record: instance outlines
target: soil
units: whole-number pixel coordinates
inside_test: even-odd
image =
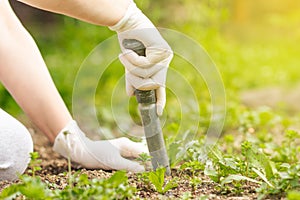
[[[201,172],[199,173],[198,177],[201,181],[197,186],[192,187],[188,179],[191,175],[190,171],[187,170],[183,172],[173,168],[172,173],[172,177],[178,177],[178,187],[170,191],[163,195],[161,195],[154,191],[152,187],[143,183],[139,182],[137,176],[132,173],[128,173],[129,183],[137,187],[138,191],[136,195],[142,198],[149,199],[174,199],[179,198],[187,191],[191,192],[194,199],[206,195],[211,199],[215,199],[244,200],[256,199],[257,195],[255,192],[256,185],[248,183],[240,187],[240,194],[233,192],[234,188],[229,186],[225,191],[220,189],[219,185],[213,182]],[[67,161],[51,150],[51,145],[43,135],[30,129],[35,143],[35,151],[39,152],[42,162],[41,164],[42,170],[37,173],[44,181],[55,184],[59,188],[64,188],[68,183],[67,178],[64,173],[67,171]],[[89,178],[109,178],[113,173],[112,171],[94,170],[81,169],[81,173],[87,174]],[[0,184],[0,191],[12,183],[7,181],[2,181]],[[74,172],[79,169],[73,167]]]
[[[287,113],[294,114],[298,114],[300,111],[300,103],[299,105],[300,99],[300,84],[297,85],[289,88],[285,87],[271,86],[269,87],[259,88],[243,91],[240,96],[241,98],[242,103],[249,107],[253,108],[257,108],[263,106],[267,106],[274,109],[280,109],[287,112]]]
[[[221,186],[213,182],[200,171],[197,176],[200,181],[200,183],[193,187],[190,183],[189,178],[192,176],[189,170],[182,171],[176,169],[172,169],[172,178],[177,178],[178,187],[162,195],[156,192],[151,185],[148,185],[139,181],[137,176],[133,173],[128,172],[129,183],[137,188],[137,192],[136,195],[141,198],[148,199],[179,199],[186,192],[190,192],[192,195],[192,199],[200,199],[201,196],[206,196],[210,199],[223,200],[247,200],[258,199],[255,190],[258,186],[252,183],[247,183],[239,188],[239,192],[233,187],[229,186],[224,190],[220,190]],[[32,129],[30,129],[35,145],[35,151],[39,152],[42,162],[41,164],[42,170],[36,173],[43,180],[56,185],[56,188],[63,188],[68,184],[67,177],[64,173],[68,171],[67,160],[52,151],[51,146],[46,137],[41,134],[36,132]],[[114,173],[113,171],[95,170],[80,169],[82,173],[87,174],[89,178],[108,178]],[[5,187],[9,186],[13,182],[4,181],[0,182],[0,193]],[[76,166],[72,166],[73,173],[79,169]],[[281,199],[277,197],[275,198],[267,198],[270,199]],[[14,181],[13,183],[17,183],[19,181]]]

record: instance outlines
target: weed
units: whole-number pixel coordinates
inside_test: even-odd
[[[29,168],[31,168],[27,171],[32,174],[33,177],[35,177],[37,171],[41,170],[41,169],[40,165],[42,161],[39,158],[38,160],[39,156],[39,153],[37,152],[31,152],[30,155],[30,159]]]
[[[142,173],[144,174],[144,180],[147,179],[149,180],[149,183],[152,183],[158,193],[163,194],[170,190],[171,189],[176,188],[178,185],[174,179],[172,179],[166,182],[165,179],[165,173],[166,169],[163,167],[159,167],[161,168],[157,168],[156,171],[146,172]],[[148,182],[147,180],[146,182]]]
[[[3,190],[0,196],[0,199],[14,199],[15,197],[22,196],[26,199],[41,199],[50,200],[55,199],[59,200],[82,199],[120,199],[133,198],[136,191],[136,189],[128,184],[128,178],[125,171],[118,171],[113,174],[110,178],[106,179],[88,179],[87,175],[77,172],[67,178],[72,179],[72,184],[66,186],[63,190],[58,189],[54,189],[50,190],[48,185],[41,180],[40,177],[34,176],[30,176],[25,174],[20,176],[20,182],[22,183],[13,184]],[[40,162],[37,162],[39,157],[37,152],[34,152],[31,157],[30,168],[33,169],[34,174],[39,169],[37,165]]]
[[[34,152],[30,153],[30,159],[29,168],[31,168],[27,171],[33,176],[25,175],[27,174],[19,176],[21,183],[17,184],[13,184],[8,187],[4,189],[0,195],[0,199],[12,199],[17,196],[22,195],[28,198],[29,199],[49,199],[50,190],[49,189],[48,190],[46,184],[40,179],[41,178],[36,176],[36,172],[40,170],[41,170],[40,163],[42,162],[40,161],[38,152]]]
[[[148,164],[151,160],[152,157],[146,153],[140,153],[138,158],[135,159],[139,162],[140,162],[140,164],[144,166],[145,170],[146,169],[148,168]]]

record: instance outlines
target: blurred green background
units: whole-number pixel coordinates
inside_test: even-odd
[[[300,99],[298,83],[299,83],[300,21],[300,1],[296,0],[250,0],[163,0],[159,1],[137,0],[136,2],[144,12],[157,26],[176,30],[185,34],[194,39],[205,48],[219,69],[225,86],[227,98],[227,113],[225,131],[241,125],[239,119],[243,112],[255,109],[259,109],[263,106],[268,105],[270,112],[277,112],[285,116],[298,116],[299,111],[297,106]],[[115,34],[105,27],[98,27],[63,16],[35,10],[16,2],[12,1],[15,10],[25,26],[34,37],[40,49],[58,89],[63,97],[68,107],[71,108],[72,94],[72,89],[76,73],[82,62],[91,50],[102,41]],[[103,77],[103,86],[98,98],[105,99],[110,90],[124,71],[119,62],[116,62],[117,67]],[[210,97],[204,86],[198,90],[204,92],[198,94],[200,109],[204,120],[199,124],[203,127],[207,127],[210,115],[209,106]],[[0,106],[14,115],[21,115],[21,111],[6,91],[1,86],[0,91]],[[109,106],[99,100],[99,116],[108,128],[114,127],[113,120],[110,114],[106,114]],[[176,117],[179,113],[173,115],[167,128],[168,130],[176,129]],[[173,66],[180,60],[175,56]],[[188,51],[188,47],[183,47]]]

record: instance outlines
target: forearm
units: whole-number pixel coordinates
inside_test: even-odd
[[[55,137],[62,128],[72,119],[52,80],[40,53],[35,43],[27,31],[23,27],[11,10],[8,4],[0,4],[0,36],[0,53],[1,57],[0,64],[0,79],[3,84],[26,113],[32,120],[47,136],[53,142]]]
[[[70,16],[84,21],[98,25],[110,26],[116,24],[123,16],[131,0],[18,0],[22,2],[41,9]]]

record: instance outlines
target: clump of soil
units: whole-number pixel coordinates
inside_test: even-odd
[[[154,187],[150,184],[141,182],[136,174],[128,172],[128,180],[131,185],[137,188],[137,193],[135,194],[141,198],[150,199],[169,199],[180,198],[185,192],[190,192],[193,200],[205,195],[209,199],[221,199],[242,200],[256,199],[258,195],[254,192],[257,185],[248,183],[240,187],[239,192],[229,185],[226,189],[222,188],[217,184],[213,182],[201,172],[196,176],[200,180],[198,184],[192,186],[189,179],[191,178],[191,172],[188,170],[183,171],[178,169],[172,169],[172,178],[174,178],[178,184],[178,187],[167,192],[166,194],[162,195],[155,191]],[[37,133],[31,129],[32,136],[35,144],[35,151],[39,152],[42,162],[41,164],[42,170],[37,172],[37,175],[44,181],[55,184],[57,189],[62,189],[68,184],[68,180],[65,174],[68,170],[67,160],[52,151],[52,146],[48,141],[46,137],[39,133]],[[109,178],[114,172],[112,171],[96,170],[80,169],[82,173],[87,174],[89,178]],[[6,187],[13,183],[3,180],[0,184],[0,192]],[[74,173],[78,168],[74,165],[72,169]],[[18,181],[12,182],[17,184]]]

